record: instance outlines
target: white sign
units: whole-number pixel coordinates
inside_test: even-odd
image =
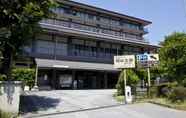
[[[114,68],[135,68],[135,56],[133,55],[126,55],[122,56],[114,56]]]
[[[149,54],[148,59],[148,61],[159,61],[159,55],[157,54]]]
[[[126,98],[125,98],[127,103],[132,103],[132,99],[131,88],[130,86],[126,86],[125,89],[125,94]]]

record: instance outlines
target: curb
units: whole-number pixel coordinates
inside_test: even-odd
[[[165,104],[157,103],[152,101],[148,101],[148,103],[150,103],[158,105],[169,108],[175,109],[175,108]]]
[[[148,101],[148,103],[150,103],[164,107],[165,107],[176,110],[182,111],[186,111],[186,110],[177,108],[178,107],[174,107],[169,105],[158,103],[152,101]]]
[[[125,105],[127,104],[116,104],[118,105],[113,105],[100,107],[96,107],[92,108],[82,109],[71,111],[59,112],[53,113],[45,114],[31,115],[27,117],[22,117],[25,118],[34,118],[48,116],[56,115],[65,114],[73,113],[77,112],[90,111],[101,109],[109,108],[121,106]]]

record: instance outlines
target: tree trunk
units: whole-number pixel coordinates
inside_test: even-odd
[[[13,52],[11,48],[10,46],[9,48],[8,44],[6,47],[5,45],[5,49],[6,50],[2,51],[3,58],[5,59],[3,59],[2,68],[2,73],[6,75],[8,80],[9,80],[13,79],[11,77],[11,72],[13,64]]]

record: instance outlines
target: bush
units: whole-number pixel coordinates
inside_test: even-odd
[[[184,79],[182,83],[183,86],[186,87],[186,79]]]
[[[7,79],[6,75],[2,74],[4,75],[0,75],[0,81],[5,81]]]
[[[129,85],[133,88],[131,89],[135,89],[133,87],[138,83],[139,79],[139,78],[136,74],[132,69],[128,69],[126,73],[127,73],[127,85]],[[120,95],[124,95],[124,72],[123,70],[120,74],[116,87],[117,89],[117,94]]]
[[[184,87],[177,87],[173,88],[173,89],[169,97],[168,98],[173,102],[184,102],[186,99],[186,88]]]
[[[12,77],[14,81],[21,81],[25,82],[25,84],[31,87],[35,86],[34,85],[35,71],[34,69],[24,68],[15,68],[17,69],[13,69],[12,72]]]
[[[153,98],[157,97],[158,95],[158,89],[157,88],[159,87],[156,86],[152,86],[154,87],[150,87],[150,97]]]
[[[4,112],[0,110],[0,118],[12,118],[12,114]]]
[[[169,96],[171,93],[173,88],[177,86],[177,83],[164,83],[157,86],[157,96],[164,97],[169,97]]]

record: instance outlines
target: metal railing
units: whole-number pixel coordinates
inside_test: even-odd
[[[81,32],[86,32],[90,34],[93,33],[93,34],[98,36],[103,35],[107,36],[108,38],[111,37],[117,38],[123,40],[129,40],[129,41],[131,40],[135,42],[135,41],[138,42],[142,42],[147,43],[147,41],[143,38],[138,36],[132,35],[128,36],[123,32],[119,32],[111,30],[104,29],[97,27],[92,26],[84,25],[77,23],[70,22],[61,20],[49,19],[45,19],[47,20],[43,20],[39,23],[42,25],[43,23],[46,24],[50,25],[51,28],[51,26],[56,27],[60,27],[73,29],[77,30]]]

